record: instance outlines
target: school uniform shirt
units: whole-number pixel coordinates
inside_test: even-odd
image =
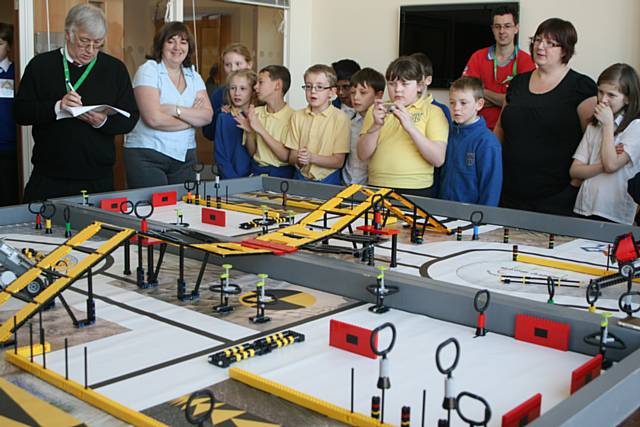
[[[148,60],[136,72],[133,83],[133,87],[145,86],[159,89],[160,104],[173,104],[186,107],[192,106],[199,91],[206,91],[205,83],[193,67],[189,68],[183,67],[182,70],[186,85],[184,90],[181,94],[170,79],[167,69],[162,61]],[[141,148],[152,149],[176,160],[184,162],[189,149],[196,148],[195,127],[177,131],[167,131],[154,129],[148,126],[140,119],[133,130],[125,139],[125,148]]]
[[[624,151],[629,155],[630,161],[616,172],[610,173],[603,172],[585,180],[579,190],[575,205],[574,212],[586,216],[596,215],[623,224],[632,224],[636,213],[636,204],[627,191],[627,181],[640,171],[640,119],[636,119],[630,123],[624,131],[615,136],[614,145],[619,143],[623,144]],[[601,162],[601,154],[602,134],[601,127],[589,124],[573,158],[585,164],[592,164]],[[616,127],[621,123],[623,116],[619,115],[615,120]]]
[[[530,55],[516,46],[513,53],[506,63],[502,64],[498,63],[495,54],[496,45],[478,50],[471,56],[463,72],[464,76],[478,77],[482,81],[485,89],[501,94],[506,94],[510,82],[516,74],[522,73],[534,70],[536,66]],[[485,106],[480,112],[480,116],[484,117],[488,128],[493,129],[499,117],[502,106]],[[514,61],[515,63],[515,73],[514,70]]]
[[[433,166],[423,158],[409,134],[405,131],[400,122],[393,114],[388,114],[380,131],[376,148],[368,163],[368,183],[375,186],[402,189],[419,189],[430,188],[433,183]],[[448,124],[444,114],[440,108],[432,104],[428,99],[423,98],[406,107],[414,124],[422,134],[432,141],[440,141],[446,143],[448,136]],[[360,135],[365,134],[373,124],[373,109],[370,109],[366,114]]]
[[[346,185],[357,184],[366,184],[367,182],[368,160],[363,161],[358,158],[357,147],[361,129],[364,122],[364,117],[360,114],[357,113],[351,120],[350,154],[348,156],[344,167],[342,170],[342,179]]]
[[[216,125],[214,137],[214,159],[221,179],[229,179],[250,176],[250,162],[251,158],[245,146],[245,136],[244,132],[237,124],[235,117],[242,113],[240,110],[234,107],[230,107],[228,112],[221,112],[215,117]]]
[[[291,117],[290,129],[285,141],[285,146],[290,149],[298,151],[305,147],[312,153],[326,156],[349,153],[349,136],[350,124],[346,114],[331,105],[319,114],[313,113],[309,107],[294,112]],[[307,179],[319,181],[325,178],[338,169],[326,168],[310,163],[300,169],[301,174]]]
[[[501,146],[497,138],[487,127],[484,119],[480,116],[476,122],[462,126],[453,123],[450,129],[446,153],[446,160],[441,170],[440,197],[441,199],[492,206],[498,206],[502,184],[502,169]]]
[[[283,108],[277,112],[271,113],[268,111],[266,106],[257,107],[255,111],[258,119],[267,132],[275,139],[283,144],[289,131],[290,120],[294,111],[290,106],[285,104]],[[279,160],[276,155],[260,135],[256,134],[256,151],[253,158],[260,166],[272,166],[279,167],[288,165],[288,162]]]

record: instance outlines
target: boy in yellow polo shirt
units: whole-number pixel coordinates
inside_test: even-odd
[[[252,157],[250,167],[251,175],[266,175],[284,178],[293,178],[294,168],[288,163],[289,151],[285,146],[284,142],[289,129],[290,120],[294,110],[289,107],[284,100],[284,96],[289,89],[291,80],[290,73],[286,67],[279,65],[270,65],[260,70],[255,88],[257,99],[267,104],[256,108],[251,106],[246,118],[239,116],[237,120],[240,126],[246,133],[246,148]]]
[[[368,111],[363,124],[358,143],[358,155],[361,160],[369,160],[369,171],[368,184],[376,186],[392,188],[402,193],[428,197],[432,197],[433,174],[434,166],[439,167],[444,163],[448,133],[448,123],[441,109],[419,96],[420,85],[423,80],[423,67],[412,57],[400,57],[392,62],[386,70],[387,87],[392,103],[387,103],[377,100],[373,108]]]
[[[303,87],[308,105],[305,109],[294,112],[291,118],[290,129],[285,141],[285,146],[290,149],[289,162],[296,167],[294,175],[295,179],[315,181],[329,184],[340,185],[340,170],[349,151],[349,143],[350,125],[349,118],[341,111],[331,105],[331,99],[336,93],[336,86],[337,78],[333,69],[327,65],[319,64],[308,68],[304,75],[305,83]]]

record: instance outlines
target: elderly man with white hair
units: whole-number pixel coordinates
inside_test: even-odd
[[[97,7],[87,4],[80,4],[70,9],[65,20],[65,47],[38,55],[31,60],[27,66],[15,99],[15,116],[17,124],[33,126],[32,131],[35,144],[32,159],[34,168],[24,193],[24,202],[77,194],[84,190],[94,193],[114,190],[112,169],[115,161],[114,135],[127,133],[136,125],[139,115],[127,69],[121,61],[101,51],[107,32],[107,24],[103,12]],[[102,105],[109,105],[130,113],[129,117],[107,110],[86,112],[74,118],[68,113],[71,107]]]

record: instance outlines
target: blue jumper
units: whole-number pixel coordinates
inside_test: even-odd
[[[16,148],[16,123],[14,117],[13,107],[14,99],[13,97],[0,97],[0,151],[15,150]],[[0,69],[0,84],[8,86],[6,90],[8,91],[9,87],[13,90],[14,76],[14,64],[12,63],[6,72]]]
[[[486,126],[484,118],[480,117],[477,121],[464,127],[453,123],[450,128],[445,161],[441,171],[440,194],[441,199],[484,205],[497,206],[499,202],[502,185],[502,167],[501,146],[497,138]]]
[[[216,122],[216,128],[214,141],[214,157],[221,179],[228,179],[250,176],[250,163],[251,159],[243,143],[243,130],[237,126],[237,124],[232,113],[228,112],[221,112],[217,115]]]
[[[217,118],[220,113],[223,106],[225,102],[225,94],[228,89],[226,85],[222,85],[215,89],[209,96],[213,111],[213,118],[211,123],[202,127],[202,131],[204,136],[210,140],[214,140],[214,137],[216,133],[216,128]]]

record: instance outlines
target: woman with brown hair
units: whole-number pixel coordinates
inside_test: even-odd
[[[501,206],[512,208],[571,216],[578,191],[579,180],[572,181],[569,174],[572,158],[595,108],[597,87],[592,79],[571,69],[568,64],[575,51],[577,33],[572,23],[556,18],[550,18],[539,25],[530,43],[530,51],[538,69],[514,76],[507,93],[505,104],[494,132],[502,142],[503,170],[503,184]]]
[[[152,53],[136,73],[133,84],[135,97],[140,111],[140,119],[134,129],[127,137],[125,143],[125,163],[129,188],[135,188],[180,183],[193,178],[195,174],[193,168],[196,162],[196,149],[195,128],[208,124],[211,120],[213,113],[203,80],[193,67],[191,57],[194,52],[193,36],[188,28],[181,22],[171,22],[164,25],[154,37]]]

